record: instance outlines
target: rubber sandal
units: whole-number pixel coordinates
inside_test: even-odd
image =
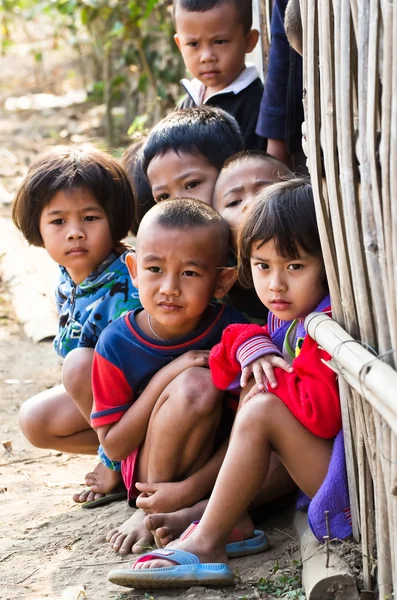
[[[253,538],[244,539],[241,530],[238,528],[234,528],[231,533],[228,539],[228,543],[226,545],[226,552],[229,558],[235,558],[245,556],[247,556],[268,550],[270,546],[269,540],[266,534],[260,530],[255,530]],[[181,540],[188,538],[196,528],[199,522],[200,521],[193,521],[190,525],[180,537]]]
[[[168,548],[164,548],[144,554],[138,558],[131,569],[124,570],[120,569],[112,570],[108,575],[108,580],[117,585],[134,588],[145,589],[176,588],[188,588],[194,586],[207,586],[224,587],[234,585],[235,579],[233,572],[227,564],[215,563],[201,564],[196,555],[185,551]],[[149,569],[136,569],[136,565],[157,558],[170,560],[175,566]]]
[[[127,499],[127,491],[122,491],[120,492],[111,492],[105,495],[100,498],[87,502],[81,504],[82,509],[91,509],[106,505],[110,503]]]

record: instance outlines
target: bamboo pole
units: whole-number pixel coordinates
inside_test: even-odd
[[[392,99],[391,104],[391,128],[390,151],[390,187],[391,209],[391,220],[393,277],[394,285],[397,281],[397,2],[393,2],[393,18],[392,37],[393,41],[392,48],[392,90],[391,95]],[[394,298],[388,299],[394,303],[394,322],[397,322],[397,301],[394,293]],[[397,326],[394,331],[394,348],[397,348]]]
[[[365,254],[368,271],[369,286],[373,300],[372,304],[376,325],[377,339],[379,351],[383,353],[390,349],[390,334],[388,313],[392,305],[386,303],[386,293],[388,296],[387,274],[385,256],[382,214],[378,169],[376,164],[377,148],[378,78],[379,10],[378,0],[371,0],[370,4],[361,1],[359,8],[360,55],[359,70],[359,80],[361,107],[359,120],[361,148],[360,156],[361,162],[361,181],[362,225]]]
[[[354,131],[352,111],[352,98],[351,47],[352,43],[351,34],[351,17],[349,0],[341,0],[340,7],[340,32],[341,54],[344,58],[340,65],[340,90],[341,94],[339,122],[342,132],[339,150],[339,164],[342,188],[344,197],[344,214],[347,234],[348,250],[351,267],[353,286],[355,293],[358,321],[361,336],[363,340],[373,346],[376,340],[371,311],[371,302],[368,292],[368,282],[364,265],[361,231],[358,204],[357,176],[353,148]]]
[[[333,308],[336,318],[342,321],[343,317],[340,307],[340,295],[338,277],[335,257],[336,255],[331,226],[328,217],[328,207],[323,192],[323,187],[321,171],[320,140],[320,111],[318,90],[319,86],[318,59],[318,27],[316,3],[308,2],[301,2],[301,12],[304,25],[304,53],[305,57],[304,66],[304,94],[303,103],[305,114],[308,148],[308,163],[316,206],[316,212],[328,282],[331,295]]]
[[[375,409],[387,422],[397,437],[397,404],[395,398],[395,391],[397,387],[397,372],[388,365],[377,358],[363,347],[361,343],[355,340],[332,319],[323,313],[312,313],[305,319],[305,326],[309,335],[319,343],[333,358],[337,372],[341,373],[351,386],[368,400]],[[332,368],[332,363],[328,366]]]
[[[332,70],[334,50],[334,34],[332,25],[330,0],[318,3],[320,38],[319,53],[320,76],[321,122],[321,137],[323,149],[326,180],[326,189],[333,236],[336,248],[341,249],[346,247],[345,229],[341,217],[341,200],[337,159],[335,95],[334,74]],[[349,267],[346,252],[336,252],[336,259],[339,278],[339,284],[343,316],[343,322],[336,316],[338,322],[343,323],[350,332],[355,329],[357,320]],[[334,308],[335,292],[332,297]]]
[[[385,258],[387,274],[387,302],[389,309],[388,314],[390,329],[391,344],[396,350],[396,329],[397,325],[393,287],[393,256],[391,199],[390,174],[391,133],[392,81],[393,56],[391,51],[393,43],[392,37],[393,31],[393,5],[387,0],[380,0],[381,7],[383,30],[383,48],[381,43],[379,50],[380,74],[382,84],[381,105],[381,136],[379,152],[381,176],[381,189],[385,254]]]

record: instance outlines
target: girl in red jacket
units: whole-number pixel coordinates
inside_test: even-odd
[[[330,304],[311,186],[304,180],[294,179],[268,187],[260,192],[254,205],[242,224],[238,236],[238,248],[240,279],[247,284],[253,283],[260,300],[270,310],[267,326],[249,325],[231,325],[224,332],[221,342],[210,353],[210,366],[214,382],[221,390],[241,388],[240,401],[228,449],[211,496],[201,520],[188,537],[142,557],[120,579],[110,573],[111,581],[134,587],[156,587],[178,585],[230,584],[233,580],[232,573],[227,565],[226,544],[229,535],[244,514],[244,529],[247,522],[247,509],[260,490],[267,476],[273,450],[300,489],[311,499],[315,496],[327,475],[333,448],[333,439],[341,429],[341,415],[335,374],[323,363],[331,358],[304,331],[304,318],[313,311],[330,312]]]

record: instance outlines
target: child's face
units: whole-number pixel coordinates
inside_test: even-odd
[[[276,251],[273,240],[264,243],[260,241],[253,244],[251,255],[251,267],[255,289],[262,303],[281,320],[295,320],[306,316],[316,308],[326,293],[324,282],[324,267],[322,258],[308,255],[301,249],[300,259],[286,259],[280,256]]]
[[[65,267],[75,284],[81,283],[111,252],[113,244],[108,218],[104,210],[87,188],[77,188],[70,190],[60,190],[52,198],[50,202],[42,211],[39,227],[45,248],[53,260]]]
[[[214,253],[216,229],[212,227],[206,228],[193,228],[186,230],[165,228],[154,221],[144,231],[140,229],[136,256],[129,255],[127,263],[134,284],[139,290],[140,300],[146,312],[143,316],[144,321],[138,324],[151,335],[147,328],[147,312],[151,317],[151,324],[158,335],[164,339],[171,339],[185,335],[196,329],[212,297],[225,294],[221,287],[222,269],[217,269],[216,259]]]
[[[170,150],[163,155],[158,155],[153,158],[148,167],[147,174],[152,190],[153,197],[157,203],[163,200],[174,198],[194,198],[202,201],[210,205],[212,201],[212,197],[215,185],[218,175],[218,171],[203,155],[186,153],[177,154],[176,152]]]
[[[188,11],[177,6],[175,15],[176,31],[175,40],[182,55],[187,69],[193,77],[199,79],[206,87],[210,94],[219,92],[233,82],[245,67],[245,54],[251,52],[257,43],[258,33],[255,29],[247,33],[245,32],[236,7],[233,2],[226,2],[205,12]]]
[[[252,202],[257,192],[263,188],[279,180],[281,176],[291,174],[290,170],[282,165],[272,160],[265,161],[260,159],[251,158],[236,162],[220,174],[215,187],[213,203],[215,209],[220,213],[230,226],[233,244],[236,244],[237,234],[237,229],[241,223],[245,212]]]

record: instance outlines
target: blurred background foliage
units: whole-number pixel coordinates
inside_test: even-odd
[[[180,94],[179,81],[184,74],[184,66],[173,39],[174,32],[171,14],[172,0],[0,0],[0,50],[3,57],[17,41],[16,33],[30,24],[40,23],[44,15],[51,23],[51,51],[67,46],[73,48],[79,58],[80,75],[92,101],[105,105],[105,123],[108,141],[110,145],[118,142],[116,128],[120,129],[117,119],[122,119],[125,131],[129,130],[130,135],[144,130],[174,107]],[[32,43],[31,52],[36,63],[44,61],[46,49],[41,45]]]

